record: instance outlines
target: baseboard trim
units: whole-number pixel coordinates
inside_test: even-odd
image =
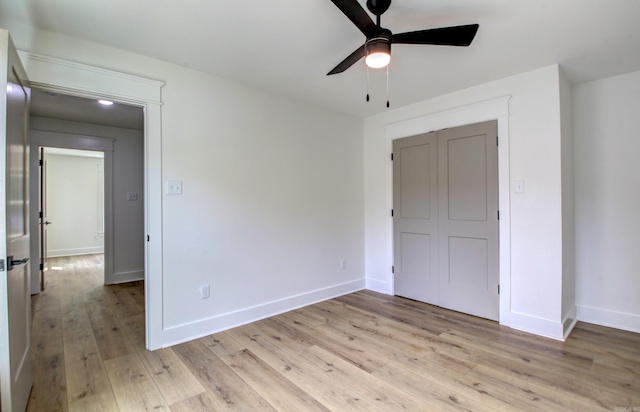
[[[187,324],[164,328],[162,334],[163,348],[171,346],[236,327],[240,326],[316,303],[365,289],[365,280],[361,279],[281,299],[223,314]]]
[[[632,314],[604,309],[578,305],[577,308],[577,319],[580,321],[633,332],[640,333],[640,315]]]
[[[144,276],[145,274],[144,270],[135,270],[137,271],[120,272],[114,273],[110,280],[107,284],[117,284],[137,281],[144,280]]]
[[[563,341],[566,341],[569,335],[577,323],[578,319],[577,318],[577,309],[574,305],[565,316],[563,322]]]
[[[378,280],[376,279],[366,278],[365,281],[366,285],[366,289],[369,290],[380,293],[385,294],[391,294],[391,291],[389,290],[389,286],[387,282]]]
[[[564,335],[565,326],[563,322],[557,322],[546,319],[534,317],[532,316],[514,312],[511,312],[510,321],[511,319],[511,328],[538,335],[561,341],[565,341],[565,333]]]
[[[65,249],[51,250],[47,250],[47,257],[58,257],[75,256],[93,254],[100,254],[104,253],[104,247],[90,247],[86,248]]]

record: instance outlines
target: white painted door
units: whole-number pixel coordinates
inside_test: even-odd
[[[494,320],[499,320],[499,298],[498,293],[499,273],[498,180],[497,137],[497,122],[493,121],[443,130],[438,133],[439,153],[438,178],[439,202],[440,302],[443,307]]]
[[[394,141],[393,151],[394,155],[393,169],[394,223],[394,294],[401,296],[438,305],[438,251],[437,156],[437,133],[429,133]]]
[[[394,262],[394,294],[497,321],[499,317],[498,217],[497,122],[481,123],[395,140],[393,146]]]
[[[0,390],[2,411],[25,411],[32,384],[32,363],[30,347],[30,295],[28,263],[26,259],[29,255],[28,206],[27,130],[28,108],[30,92],[23,84],[27,79],[7,31],[0,30],[0,68],[1,72],[0,97],[0,161],[0,223],[0,235],[7,240],[0,242],[0,259],[4,259],[4,270],[0,270]],[[9,264],[13,258],[14,265]]]
[[[48,225],[52,223],[47,220],[47,167],[45,156],[45,148],[40,146],[39,161],[39,230],[39,247],[40,251],[39,255],[40,261],[40,289],[41,291],[45,289],[45,276],[49,268],[48,266],[47,249],[47,235]]]

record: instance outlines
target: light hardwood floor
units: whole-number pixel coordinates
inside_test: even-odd
[[[46,291],[33,298],[33,329],[34,383],[28,411],[125,411],[148,410],[194,411],[238,410],[325,411],[511,410],[580,411],[595,410],[640,411],[640,334],[580,323],[565,344],[509,329],[492,322],[405,299],[362,291],[162,350],[149,352],[144,349],[144,295],[142,282],[103,287],[101,255],[74,258],[52,259],[51,264],[64,269],[49,271]]]

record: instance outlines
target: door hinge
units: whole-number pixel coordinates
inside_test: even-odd
[[[147,236],[147,242],[151,241],[150,240],[150,238],[148,234]]]
[[[500,145],[499,144],[499,136],[496,136],[496,146]]]
[[[43,166],[43,160],[41,159],[39,159],[39,166]]]
[[[391,154],[390,158],[391,156],[391,161],[395,160],[394,159],[394,156],[392,152]]]
[[[43,213],[41,210],[39,213],[39,218],[43,218]]]
[[[497,220],[500,220],[499,209],[497,212]]]
[[[396,267],[392,266],[392,273],[395,273],[395,268]]]
[[[394,211],[395,210],[391,209],[391,214],[392,218],[394,215]]]
[[[45,264],[41,263],[39,265],[39,270],[42,271],[44,270],[44,265]]]
[[[500,285],[498,285],[498,295],[500,295]]]

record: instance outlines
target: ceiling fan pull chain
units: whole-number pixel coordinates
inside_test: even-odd
[[[389,98],[389,67],[387,64],[386,71],[387,91],[387,98],[386,107],[388,108],[390,107]]]
[[[367,76],[367,91],[366,100],[368,103],[370,99],[369,90],[370,81],[369,76],[369,67],[368,65],[364,65],[366,66]],[[365,55],[366,53],[366,45],[365,47]]]

